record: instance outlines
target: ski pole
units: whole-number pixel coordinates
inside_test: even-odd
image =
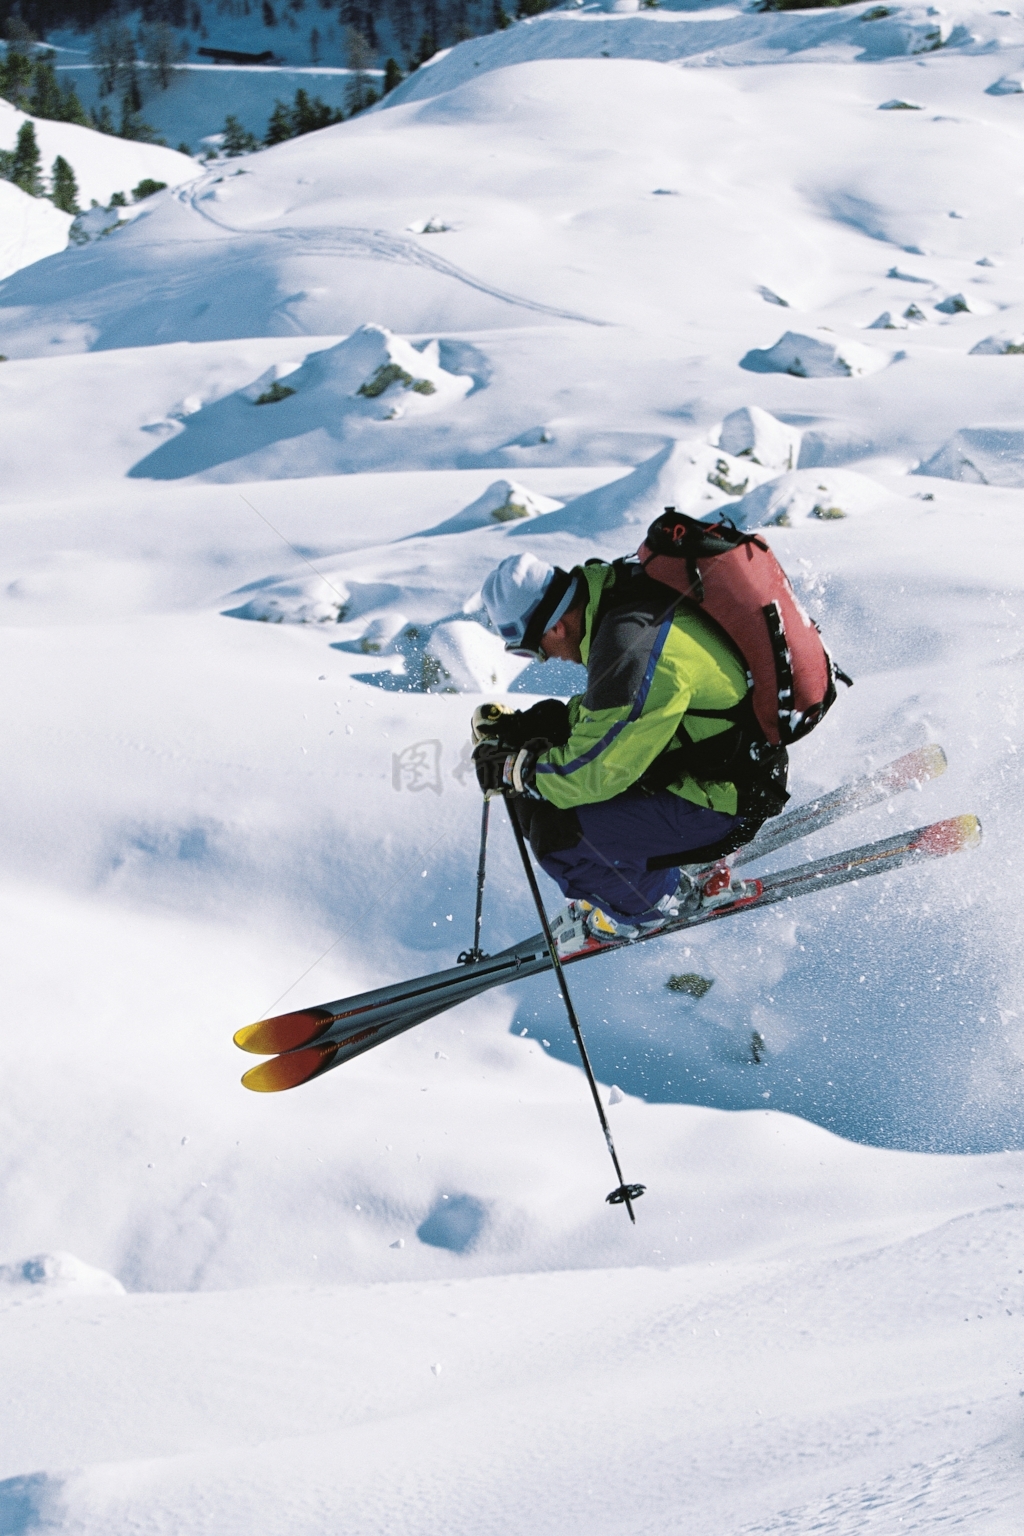
[[[484,887],[486,870],[486,850],[489,820],[490,801],[485,796],[483,804],[480,839],[480,848],[477,875],[476,903],[474,925],[474,941],[472,949],[460,953],[457,960],[458,964],[469,964],[478,962],[486,957],[480,946]]]
[[[631,1223],[636,1224],[632,1202],[646,1192],[643,1184],[625,1184],[610,1129],[586,1047],[580,1024],[566,983],[562,966],[515,806],[506,801],[506,806],[543,931],[561,995],[582,1061],[587,1079],[619,1184],[605,1199],[611,1204],[625,1204]]]

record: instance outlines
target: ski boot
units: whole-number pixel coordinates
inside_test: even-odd
[[[560,956],[565,957],[585,950],[598,948],[601,944],[616,940],[627,941],[634,939],[643,931],[643,925],[630,924],[622,919],[615,919],[598,907],[582,899],[572,899],[551,921],[550,926]]]
[[[734,879],[731,868],[726,860],[720,860],[709,869],[698,882],[688,875],[684,877],[693,887],[697,898],[685,915],[709,911],[722,907],[736,905],[756,898],[762,892],[762,881]]]
[[[682,914],[677,896],[673,894],[660,899],[652,910],[655,915],[633,920],[612,916],[602,909],[582,899],[571,900],[551,922],[552,932],[561,955],[575,954],[584,949],[593,949],[610,942],[630,942],[657,932]]]

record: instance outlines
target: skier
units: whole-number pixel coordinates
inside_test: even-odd
[[[587,691],[567,702],[549,698],[522,712],[494,703],[479,706],[473,715],[474,763],[483,793],[509,795],[538,861],[569,900],[551,926],[566,953],[596,938],[633,938],[704,905],[736,900],[744,891],[723,864],[701,889],[685,866],[701,869],[737,848],[786,803],[787,754],[784,746],[768,746],[750,704],[751,685],[744,659],[720,629],[634,561],[589,561],[567,573],[527,553],[505,559],[487,578],[482,591],[484,605],[508,652],[540,661],[557,658],[587,666]]]

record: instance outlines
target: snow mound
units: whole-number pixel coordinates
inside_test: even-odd
[[[124,1295],[124,1288],[116,1278],[108,1273],[85,1263],[70,1252],[44,1253],[0,1266],[0,1299],[21,1298],[32,1294],[55,1293],[82,1295]]]
[[[1003,355],[1024,353],[1024,333],[996,333],[979,341],[970,351],[970,355]]]
[[[514,480],[500,479],[491,484],[481,495],[458,513],[426,532],[430,534],[443,534],[459,532],[537,517],[561,509],[564,503],[531,491]]]
[[[1004,75],[991,84],[986,90],[987,94],[998,96],[1002,95],[1017,94],[1024,92],[1024,79],[1019,75]]]
[[[809,336],[787,331],[770,349],[750,349],[741,360],[740,366],[750,371],[765,373],[785,373],[799,378],[836,377],[858,377],[873,373],[887,366],[892,356],[856,342]]]
[[[75,217],[68,232],[68,244],[79,246],[113,233],[126,223],[131,221],[141,210],[141,208],[116,205],[109,207],[94,206]]]
[[[11,182],[0,180],[0,279],[33,263],[63,250],[67,246],[71,216],[58,210],[47,199],[31,197]]]
[[[398,610],[392,609],[370,620],[359,640],[359,649],[367,655],[385,654],[395,649],[395,644],[408,622],[406,616]]]
[[[669,505],[694,516],[703,517],[742,496],[774,473],[751,458],[735,456],[704,442],[690,440],[672,443],[639,465],[632,473],[579,497],[545,519],[543,532],[569,532],[588,539],[628,529],[633,538],[636,530],[643,531]],[[535,529],[513,530],[513,536]]]
[[[288,394],[319,394],[322,400],[333,399],[338,409],[384,420],[433,411],[463,398],[474,385],[470,376],[450,374],[440,366],[438,342],[431,342],[421,352],[380,324],[364,324],[338,345],[310,355],[300,367],[289,374]],[[267,374],[239,393],[256,404],[272,404],[286,397],[282,392],[273,399]]]
[[[506,691],[515,679],[529,664],[528,660],[509,655],[499,639],[473,620],[454,620],[439,624],[432,631],[423,652],[422,677],[424,691],[439,693]]]
[[[132,478],[170,479],[206,473],[229,481],[346,472],[361,452],[369,462],[394,461],[395,442],[377,442],[376,433],[400,430],[390,425],[402,419],[414,429],[416,421],[462,401],[473,387],[472,376],[448,372],[439,362],[440,344],[433,340],[420,350],[379,324],[362,324],[340,343],[308,354],[300,364],[286,360],[275,364],[243,387],[182,417],[181,411],[146,426],[148,432],[164,431],[167,439],[131,468]]]
[[[921,464],[913,473],[966,482],[1005,487],[1024,487],[1024,428],[976,427],[960,429],[930,460]]]
[[[866,476],[850,470],[803,469],[786,473],[758,487],[730,509],[730,515],[739,527],[748,529],[765,526],[789,526],[808,519],[826,522],[873,510],[890,498],[890,493]]]
[[[882,312],[866,329],[892,330],[897,329],[908,329],[908,321],[906,317],[901,315],[894,316],[889,310]]]
[[[937,312],[950,315],[963,313],[978,314],[984,314],[991,313],[991,306],[971,296],[958,292],[948,296],[934,306]]]
[[[296,392],[291,386],[286,391],[276,387],[302,367],[302,359],[274,362],[255,380],[237,393],[254,404],[274,403]],[[204,402],[200,399],[195,402],[186,401],[171,414],[181,419],[202,408]]]
[[[268,583],[242,606],[225,612],[225,616],[267,623],[314,624],[339,624],[362,618],[395,602],[400,596],[399,588],[388,584],[348,582],[334,575],[327,577]]]
[[[725,418],[719,436],[719,445],[726,453],[738,458],[749,458],[752,463],[776,470],[793,470],[799,459],[801,433],[759,407],[752,406],[739,409]]]

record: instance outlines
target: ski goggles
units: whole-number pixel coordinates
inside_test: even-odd
[[[576,594],[578,585],[577,578],[557,567],[542,597],[520,626],[502,626],[500,631],[506,642],[504,648],[508,654],[542,662],[548,659],[541,645],[543,635],[561,619],[571,606]]]

